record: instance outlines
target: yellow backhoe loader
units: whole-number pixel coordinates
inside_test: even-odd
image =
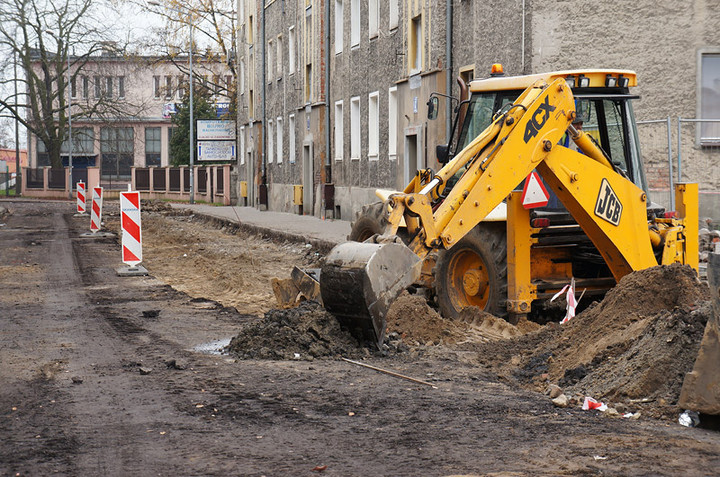
[[[399,293],[410,286],[424,289],[435,299],[444,317],[454,317],[465,307],[476,306],[513,321],[530,312],[538,301],[549,297],[574,278],[578,289],[586,289],[588,294],[602,294],[630,271],[677,262],[698,266],[698,201],[696,184],[678,184],[675,190],[677,212],[668,212],[649,201],[638,142],[629,89],[637,84],[635,72],[616,70],[581,70],[513,77],[495,77],[470,83],[471,97],[460,104],[460,129],[454,153],[452,145],[438,147],[438,160],[445,165],[437,172],[421,169],[403,192],[377,192],[384,202],[367,208],[353,225],[352,240],[338,245],[328,254],[320,273],[320,292],[324,306],[348,328],[379,344],[383,342],[386,312]],[[535,170],[553,194],[547,207],[528,209],[523,206],[521,183]],[[434,116],[438,101],[434,94],[429,103],[429,117]]]

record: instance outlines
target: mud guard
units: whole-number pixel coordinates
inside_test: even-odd
[[[421,259],[402,243],[369,243],[347,242],[334,247],[327,256],[320,274],[320,291],[325,308],[330,312],[357,338],[371,340],[379,347],[383,342],[386,326],[386,316],[391,304],[404,289],[416,282],[420,275]]]
[[[678,404],[683,408],[706,414],[720,415],[720,254],[712,253],[709,257],[707,270],[712,299],[712,314],[706,325],[698,356],[694,364],[692,372],[686,374],[683,384]]]

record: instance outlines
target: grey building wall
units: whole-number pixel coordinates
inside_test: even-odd
[[[427,122],[424,107],[431,91],[445,92],[447,65],[445,35],[447,5],[423,0],[398,0],[398,26],[389,26],[390,1],[378,1],[378,37],[368,35],[369,0],[360,0],[360,43],[353,47],[351,40],[351,0],[344,0],[342,53],[335,53],[335,0],[330,0],[329,22],[325,17],[325,3],[313,0],[311,29],[306,29],[307,1],[275,1],[265,4],[266,30],[265,45],[283,35],[283,74],[266,80],[266,119],[275,122],[280,115],[284,122],[283,163],[266,161],[265,176],[269,189],[269,207],[274,210],[295,210],[290,200],[293,185],[302,184],[306,189],[304,213],[324,215],[323,184],[334,184],[335,215],[350,220],[363,204],[374,201],[374,188],[402,189],[406,184],[408,170],[415,166],[439,168],[434,156],[435,144],[445,142],[445,118]],[[699,54],[704,51],[720,52],[720,34],[716,28],[720,15],[717,1],[606,2],[539,0],[516,0],[500,3],[453,1],[452,76],[487,77],[492,63],[503,63],[507,75],[576,68],[622,68],[638,72],[636,115],[639,120],[673,118],[672,147],[677,156],[677,116],[691,118],[699,115]],[[248,15],[252,10],[255,41],[251,47],[242,42],[238,44],[239,57],[245,59],[246,83],[254,88],[255,113],[248,113],[249,93],[239,94],[239,130],[244,127],[245,163],[239,169],[239,178],[257,186],[262,182],[262,140],[261,93],[262,89],[261,2],[257,0],[238,0],[238,8],[247,8],[241,30],[248,28]],[[698,146],[691,125],[682,130],[683,180],[700,181],[702,191],[714,192],[720,184],[717,150]],[[665,124],[639,126],[650,183],[658,190],[667,182],[667,134]],[[409,67],[411,18],[422,13],[424,60],[420,73],[412,75]],[[377,91],[379,100],[379,153],[376,161],[368,158],[368,94]],[[361,157],[350,159],[352,97],[360,97]],[[335,102],[343,100],[343,160],[336,160]],[[388,89],[397,88],[397,137],[388,137]],[[305,99],[305,66],[312,63],[313,97]],[[295,71],[289,71],[290,27],[295,27]],[[290,151],[289,115],[295,115],[295,149]],[[325,68],[330,68],[329,90],[323,89]],[[396,144],[396,156],[389,155],[389,142]],[[256,58],[254,71],[247,62],[251,54]],[[326,152],[326,133],[330,134],[330,150]],[[459,91],[453,80],[451,93],[456,96]],[[330,113],[330,131],[326,127],[326,113]],[[326,48],[331,59],[326,65]]]
[[[642,98],[634,102],[637,120],[651,120],[671,118],[672,144],[675,166],[678,146],[677,117],[694,118],[700,114],[699,83],[699,55],[703,50],[720,52],[720,3],[716,0],[672,1],[631,1],[599,2],[586,0],[572,1],[537,0],[533,2],[531,26],[533,72],[580,67],[602,67],[631,69],[638,73],[638,86],[635,90]],[[696,142],[694,124],[682,127],[682,180],[701,183],[701,214],[720,218],[715,192],[720,185],[720,153],[717,148],[700,147]],[[657,126],[640,126],[639,132],[650,183],[658,189],[652,196],[653,200],[669,205],[668,193],[661,189],[667,188],[667,127],[663,124]]]

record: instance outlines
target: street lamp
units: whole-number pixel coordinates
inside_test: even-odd
[[[73,162],[72,164],[73,156],[72,122],[71,106],[72,107],[71,75],[70,68],[70,38],[68,32],[68,38],[66,47],[67,49],[67,84],[66,86],[68,98],[68,128],[69,150],[69,179],[70,183],[69,188],[69,198],[72,199],[73,181]],[[60,40],[50,29],[45,31],[59,42]]]
[[[189,200],[190,204],[194,204],[194,109],[193,92],[194,88],[193,67],[193,26],[191,12],[187,11],[190,33],[188,50],[189,62],[189,112],[190,116],[189,135],[189,140],[190,192],[190,196]],[[165,7],[179,14],[183,14],[183,10],[170,6]],[[163,7],[159,2],[151,1],[147,4],[159,7]]]

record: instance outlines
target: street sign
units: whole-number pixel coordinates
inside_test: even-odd
[[[528,209],[540,207],[544,207],[549,202],[549,195],[538,174],[533,171],[526,178],[522,194],[522,204],[525,209]]]
[[[198,161],[236,161],[236,146],[234,141],[198,141],[197,150],[197,155]]]
[[[197,120],[197,130],[196,139],[200,141],[217,140],[230,140],[235,141],[236,137],[236,124],[234,121],[224,120]]]

